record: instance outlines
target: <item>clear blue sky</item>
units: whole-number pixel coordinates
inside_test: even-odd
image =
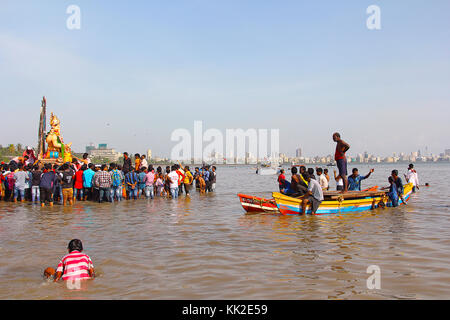
[[[74,151],[83,151],[86,144],[105,142],[120,151],[142,152],[151,147],[154,155],[168,156],[175,143],[170,141],[170,133],[179,127],[193,131],[194,120],[203,120],[204,128],[280,128],[280,151],[292,155],[299,146],[307,156],[333,153],[332,132],[339,131],[352,147],[349,154],[368,152],[383,155],[427,149],[436,154],[449,147],[450,91],[450,4],[449,0],[419,1],[410,0],[382,1],[233,1],[190,0],[182,1],[102,1],[98,0],[46,1],[5,0],[0,7],[0,100],[2,119],[0,143],[36,144],[40,101],[43,95],[47,96],[49,112],[54,111],[61,120],[64,140],[73,143]],[[366,8],[374,3],[381,8],[381,30],[368,30]],[[81,10],[81,30],[68,30],[66,7],[77,4]]]

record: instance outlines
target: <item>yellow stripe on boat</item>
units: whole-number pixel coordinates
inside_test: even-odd
[[[381,196],[376,196],[372,197],[368,197],[356,199],[332,200],[326,200],[321,203],[315,214],[329,214],[353,212],[368,210],[372,208],[373,201],[375,200],[375,208],[381,200],[386,201],[385,197]],[[302,199],[299,199],[287,196],[278,192],[273,192],[272,195],[276,203],[279,210],[282,214],[301,214],[302,208]],[[410,182],[404,186],[403,196],[406,202],[409,198],[412,191],[412,184]],[[306,213],[312,212],[309,204],[306,209]],[[387,206],[390,206],[390,202],[387,200]],[[399,198],[399,204],[403,203]]]

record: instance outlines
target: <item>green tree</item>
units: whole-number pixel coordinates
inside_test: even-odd
[[[15,146],[12,144],[11,143],[8,147],[8,151],[10,155],[14,155],[15,151],[16,153]]]

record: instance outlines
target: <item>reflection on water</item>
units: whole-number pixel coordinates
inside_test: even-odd
[[[430,183],[431,188],[422,188],[406,207],[385,209],[335,216],[319,216],[245,215],[236,193],[246,193],[270,197],[270,190],[276,190],[276,176],[257,176],[251,167],[219,167],[217,193],[202,195],[195,193],[189,198],[127,201],[117,204],[77,202],[71,207],[64,208],[58,205],[42,208],[28,204],[0,203],[0,299],[301,299],[405,299],[446,298],[450,295],[449,262],[450,229],[448,225],[450,165],[445,164],[417,165],[422,181]],[[97,279],[87,282],[82,290],[69,290],[63,283],[53,284],[43,279],[42,272],[47,266],[55,266],[66,253],[67,242],[73,238],[82,238],[85,251],[92,259],[96,269]],[[366,286],[368,265],[378,265],[381,270],[381,290],[369,290]],[[365,185],[383,185],[393,166],[380,164],[369,179],[364,181]],[[369,169],[361,165],[360,170]]]

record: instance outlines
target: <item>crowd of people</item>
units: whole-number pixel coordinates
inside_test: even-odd
[[[22,202],[28,201],[40,203],[42,207],[47,204],[51,206],[55,203],[59,203],[63,205],[71,205],[76,201],[86,201],[109,202],[143,198],[154,199],[154,197],[177,198],[184,193],[188,198],[194,186],[199,193],[214,192],[216,184],[216,167],[205,165],[201,167],[195,167],[193,172],[188,166],[184,166],[180,163],[164,167],[159,166],[155,168],[147,162],[145,155],[135,154],[134,167],[130,156],[125,151],[122,164],[113,163],[100,165],[93,165],[85,152],[82,159],[74,158],[71,163],[65,163],[61,165],[48,163],[43,164],[37,160],[32,163],[27,163],[29,158],[22,157],[11,160],[9,164],[1,163],[1,172],[0,199],[5,201]]]
[[[279,189],[281,193],[291,196],[305,199],[302,204],[305,208],[308,203],[313,203],[313,212],[315,212],[320,204],[324,199],[323,192],[330,190],[330,178],[327,168],[323,169],[317,166],[315,170],[301,165],[298,170],[296,166],[291,167],[291,181],[287,181],[284,169],[281,169],[278,178]],[[392,170],[391,174],[388,178],[389,186],[381,188],[381,190],[389,190],[387,194],[393,206],[398,206],[399,199],[403,200],[403,182],[399,175],[398,170]],[[361,176],[357,168],[353,168],[352,174],[346,178],[348,186],[347,191],[361,191],[361,182],[369,177],[375,171],[371,168],[367,175]],[[413,187],[412,192],[419,188],[419,182],[418,175],[413,164],[409,164],[407,174],[404,175],[406,183],[412,183]],[[334,169],[334,178],[336,182],[336,191],[345,192],[344,184],[344,180],[341,175],[337,175]]]
[[[296,166],[291,168],[292,177],[290,182],[286,181],[283,169],[278,178],[279,188],[281,193],[303,199],[302,204],[302,212],[305,213],[305,208],[309,203],[312,207],[312,213],[314,214],[324,199],[323,192],[329,190],[330,180],[328,173],[328,169],[316,168],[317,179],[315,176],[313,168],[307,168],[300,165],[299,174]],[[331,137],[336,144],[335,155],[335,160],[338,172],[334,171],[334,176],[337,191],[344,193],[348,191],[361,191],[361,182],[369,177],[375,171],[372,168],[367,175],[361,176],[357,168],[354,168],[351,175],[347,177],[347,161],[346,152],[350,149],[350,145],[342,139],[340,133],[336,132]],[[392,170],[391,174],[388,178],[389,186],[380,189],[389,189],[388,196],[393,206],[398,206],[399,199],[403,200],[403,183],[398,174],[398,170]],[[413,164],[409,164],[408,171],[405,177],[407,183],[412,183],[414,193],[419,187],[419,183],[418,176]]]
[[[301,165],[298,170],[296,166],[291,167],[291,182],[287,181],[286,178],[284,169],[281,169],[278,178],[279,189],[281,193],[291,196],[303,199],[302,204],[302,212],[305,213],[307,204],[311,204],[313,214],[314,214],[324,199],[323,192],[329,190],[330,180],[328,169],[324,169],[317,167],[315,172],[313,168],[306,168],[305,166]]]

